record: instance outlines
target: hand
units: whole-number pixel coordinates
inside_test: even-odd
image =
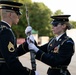
[[[27,26],[25,30],[25,34],[28,36],[32,34],[32,27],[31,26]]]
[[[36,71],[35,70],[35,75],[39,75],[40,74]]]
[[[30,43],[34,43],[35,41],[33,35],[31,35],[27,37],[27,43],[29,44]]]
[[[36,52],[40,51],[39,50],[33,43],[29,43],[28,46],[29,50],[34,50]]]

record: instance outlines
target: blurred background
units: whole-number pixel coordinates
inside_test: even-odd
[[[54,9],[54,11],[46,5],[44,4],[46,3],[42,3],[44,2],[40,0],[41,2],[37,2],[37,0],[36,1],[34,0],[7,0],[10,1],[15,1],[20,2],[24,4],[21,8],[22,15],[21,16],[20,23],[19,21],[18,25],[13,25],[13,26],[12,28],[17,38],[17,44],[18,46],[24,42],[25,41],[26,41],[25,29],[28,25],[26,17],[26,5],[28,10],[29,16],[30,25],[32,26],[32,29],[33,27],[32,33],[38,45],[42,45],[48,42],[50,38],[51,40],[52,36],[53,38],[54,36],[51,29],[51,25],[52,19],[51,20],[50,16],[55,15],[66,14],[60,9],[56,9],[56,12]],[[75,43],[75,48],[76,46],[76,21],[74,20],[70,20],[70,22],[72,25],[73,26],[71,30],[67,30],[68,37],[69,35],[72,39],[73,37],[73,39]],[[49,66],[37,60],[36,59],[37,63],[36,61],[37,65],[37,69],[40,74],[41,75],[46,75],[47,71],[47,70]],[[19,59],[22,63],[23,65],[28,67],[31,68],[30,57],[30,53],[27,53],[27,54],[20,57],[19,58]],[[68,68],[70,71],[72,75],[76,75],[76,70],[75,72],[76,68],[76,53],[75,53],[70,64]],[[56,5],[54,5],[55,7],[60,4],[60,3]],[[48,0],[46,0],[47,3]],[[68,9],[70,9],[69,7]],[[73,10],[72,12],[74,12]],[[69,11],[68,12],[69,14]]]

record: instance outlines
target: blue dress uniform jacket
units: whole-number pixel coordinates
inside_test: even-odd
[[[25,42],[18,47],[17,48],[16,40],[15,36],[12,30],[9,26],[9,25],[3,22],[0,22],[0,75],[36,75],[34,74],[36,73],[31,70],[27,68],[22,66],[22,65],[18,59],[18,56],[20,56],[28,51],[24,51],[28,49],[26,49],[27,47],[27,46],[26,42]],[[26,44],[26,48],[25,46]]]
[[[36,54],[36,59],[37,59],[50,66],[50,68],[48,70],[47,74],[50,75],[70,75],[69,70],[68,72],[67,68],[71,60],[72,56],[74,53],[74,44],[73,40],[66,35],[66,33],[64,33],[59,39],[58,41],[54,40],[56,39],[54,38],[49,41],[50,42],[38,48],[40,49]]]

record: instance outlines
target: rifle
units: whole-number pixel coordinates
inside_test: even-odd
[[[30,50],[30,54],[31,60],[30,58],[31,62],[32,70],[35,71],[36,71],[36,63],[35,58],[35,54],[34,50]],[[26,10],[26,17],[28,25],[29,26],[30,26],[29,17],[27,6],[25,6]],[[29,36],[31,34],[29,31]]]

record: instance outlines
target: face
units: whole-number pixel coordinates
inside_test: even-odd
[[[64,31],[65,26],[60,24],[60,23],[56,26],[52,26],[52,30],[55,35],[59,35],[65,32]]]
[[[17,15],[14,11],[12,12],[11,13],[11,17],[13,25],[14,24],[18,24],[20,17],[20,15]]]

